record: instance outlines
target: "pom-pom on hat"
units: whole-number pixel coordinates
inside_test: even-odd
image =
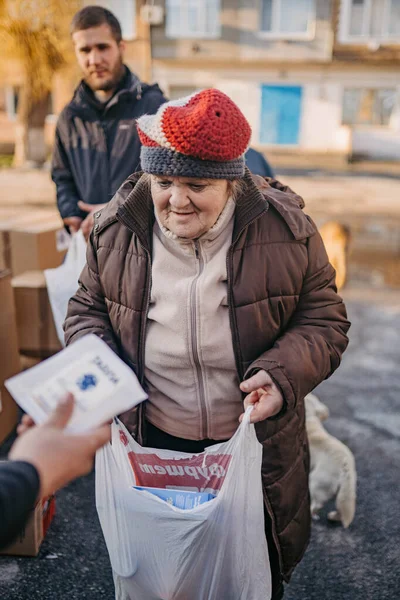
[[[216,89],[206,89],[183,98],[165,103],[160,107],[155,115],[144,115],[137,120],[137,129],[142,144],[141,153],[141,165],[144,172],[160,175],[233,180],[244,176],[245,166],[244,154],[249,144],[251,133],[250,125],[238,107],[228,96]]]

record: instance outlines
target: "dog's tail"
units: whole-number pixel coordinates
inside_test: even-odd
[[[354,518],[356,505],[356,472],[355,461],[353,456],[350,451],[343,464],[340,479],[339,489],[336,499],[336,507],[337,511],[340,516],[344,528],[346,528],[350,525]]]

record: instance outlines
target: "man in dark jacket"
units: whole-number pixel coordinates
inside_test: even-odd
[[[72,21],[71,32],[77,60],[84,77],[75,92],[72,100],[61,113],[57,125],[52,166],[52,178],[56,185],[58,209],[65,224],[72,231],[77,231],[81,226],[85,235],[89,233],[93,223],[92,213],[110,200],[124,180],[132,173],[140,169],[140,143],[135,124],[135,119],[144,114],[153,114],[166,101],[158,85],[146,85],[123,64],[124,45],[119,22],[111,12],[99,6],[88,6],[77,13]]]
[[[80,435],[72,435],[63,431],[72,415],[74,404],[73,395],[68,395],[58,406],[47,422],[40,426],[31,428],[34,422],[25,421],[28,425],[29,431],[23,426],[24,432],[12,446],[8,461],[0,463],[0,549],[6,548],[25,526],[38,499],[52,494],[58,489],[78,477],[90,472],[96,450],[110,440],[110,427],[106,425]]]
[[[262,153],[258,151],[253,148],[249,148],[245,153],[245,157],[246,165],[249,169],[254,175],[258,175],[264,177],[274,178],[274,174],[272,169],[270,165]]]

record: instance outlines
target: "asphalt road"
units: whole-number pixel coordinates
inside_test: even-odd
[[[384,306],[352,301],[348,306],[352,322],[351,343],[338,372],[318,388],[317,394],[330,407],[331,415],[326,424],[328,430],[350,446],[356,457],[358,473],[358,500],[355,520],[348,530],[327,524],[325,510],[320,521],[314,524],[311,543],[304,559],[295,572],[285,594],[285,600],[395,600],[400,597],[400,521],[399,517],[400,449],[400,306]],[[113,582],[107,554],[94,507],[94,474],[72,484],[58,494],[56,517],[42,546],[39,557],[34,559],[0,558],[0,598],[6,600],[88,600],[113,599]]]

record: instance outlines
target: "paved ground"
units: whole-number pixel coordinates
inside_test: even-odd
[[[386,297],[386,309],[371,303],[375,298],[366,299],[365,303],[349,303],[349,313],[352,321],[351,342],[340,369],[331,379],[319,387],[318,396],[330,406],[331,416],[326,425],[328,430],[349,445],[356,457],[358,473],[358,497],[356,518],[348,530],[327,525],[325,518],[314,525],[311,545],[302,563],[295,573],[288,589],[287,600],[393,600],[400,597],[400,550],[397,542],[400,535],[400,526],[398,516],[398,503],[400,443],[400,378],[399,374],[400,350],[400,308],[393,297]]]
[[[332,409],[327,429],[348,444],[355,454],[358,468],[358,503],[355,521],[348,530],[328,525],[324,516],[313,527],[312,541],[304,560],[295,572],[284,600],[396,600],[400,595],[400,521],[398,516],[400,437],[400,293],[377,292],[372,295],[356,288],[346,293],[352,326],[351,343],[339,371],[319,388],[318,395]],[[0,558],[0,598],[6,600],[96,600],[113,598],[113,586],[108,558],[94,510],[93,474],[72,484],[57,495],[57,515],[37,559]]]

